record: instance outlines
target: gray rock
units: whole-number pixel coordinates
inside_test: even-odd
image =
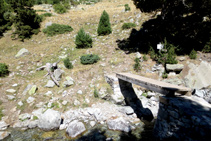
[[[6,130],[8,128],[9,124],[8,124],[4,121],[0,121],[0,130]]]
[[[119,107],[119,111],[123,113],[128,115],[132,115],[134,112],[134,110],[129,106],[125,106],[120,108]]]
[[[11,100],[15,99],[15,96],[11,95],[7,95],[8,99]]]
[[[28,125],[28,128],[33,129],[31,128],[36,128],[38,125],[38,120],[33,120],[35,121],[30,121]]]
[[[138,52],[136,52],[136,58],[137,58],[141,59],[142,55]]]
[[[29,53],[29,51],[27,49],[23,48],[15,55],[16,58],[21,57],[25,55],[28,55]]]
[[[156,95],[156,94],[152,92],[148,92],[147,94],[147,98],[150,98]]]
[[[25,94],[31,89],[33,85],[30,84],[29,83],[25,89],[24,88],[23,95],[27,95]]]
[[[67,105],[68,102],[65,100],[62,102],[62,105]]]
[[[44,94],[47,96],[51,96],[53,94],[52,91],[48,91],[48,92]]]
[[[9,89],[7,90],[6,91],[6,92],[11,93],[15,93],[17,91],[13,89]]]
[[[78,90],[77,94],[83,94],[82,90]]]
[[[36,85],[35,86],[34,84],[28,92],[29,95],[35,94],[37,90],[38,89]]]
[[[86,129],[83,123],[76,120],[72,121],[68,126],[66,132],[68,135],[68,136],[72,137],[76,137],[81,134],[85,131],[86,131]]]
[[[56,85],[55,84],[52,80],[48,80],[47,85],[46,83],[45,87],[52,88]]]
[[[31,103],[36,99],[34,97],[30,97],[27,99],[27,103]]]
[[[19,120],[23,121],[31,118],[31,115],[27,113],[25,113],[20,115],[19,116]]]
[[[193,95],[195,95],[199,97],[203,98],[205,94],[205,92],[206,91],[202,90],[195,89]]]
[[[50,109],[48,109],[45,113],[40,116],[38,124],[38,127],[44,130],[52,130],[59,129],[59,128],[61,121],[61,116],[60,112]]]
[[[70,77],[68,77],[70,76],[66,77],[66,81],[63,83],[63,87],[68,87],[74,84],[74,80]]]
[[[166,70],[168,71],[181,72],[183,70],[184,66],[183,64],[166,64]]]
[[[96,122],[94,121],[90,121],[91,128],[92,126],[93,128],[96,124]]]
[[[128,122],[121,117],[120,118],[109,120],[107,122],[108,128],[113,130],[117,130],[126,132],[130,132],[131,131],[131,127],[129,123],[130,122]]]
[[[4,131],[0,131],[0,140],[2,140],[9,136],[10,134],[10,132]]]
[[[63,73],[61,69],[57,69],[55,70],[54,71],[54,76],[57,81],[60,81],[62,76],[62,72]]]
[[[179,61],[185,61],[186,58],[185,57],[181,57],[180,56]]]
[[[75,106],[80,105],[80,100],[79,102],[76,98],[76,100],[74,100],[74,104]]]
[[[22,106],[23,104],[23,102],[21,101],[17,103],[19,104],[17,105]]]

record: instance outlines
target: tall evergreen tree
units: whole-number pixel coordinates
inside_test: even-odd
[[[108,13],[104,10],[101,16],[98,27],[97,31],[98,35],[107,35],[111,33],[112,31],[110,23],[110,21]]]
[[[27,38],[30,38],[33,34],[37,34],[39,31],[41,19],[39,15],[36,14],[35,10],[32,9],[34,2],[33,0],[9,0],[9,2],[13,10],[16,14],[15,18],[14,19],[14,25],[16,29],[14,33],[13,32],[14,38],[17,34],[18,38],[19,38],[23,40]]]
[[[11,25],[11,23],[8,17],[9,14],[8,7],[7,3],[3,0],[0,0],[0,36],[2,36],[2,35]]]

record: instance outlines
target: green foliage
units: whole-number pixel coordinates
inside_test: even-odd
[[[37,116],[33,116],[33,120],[38,120],[39,118]]]
[[[85,65],[88,64],[93,64],[99,61],[100,59],[98,55],[92,54],[89,54],[81,56],[80,61],[81,59],[81,63]]]
[[[144,53],[143,60],[143,61],[147,61],[148,59],[146,55]]]
[[[47,27],[48,28],[43,29],[43,32],[49,36],[53,36],[59,34],[63,34],[64,33],[73,31],[73,28],[72,27],[68,25],[64,25],[56,24],[55,23],[53,24],[52,25]]]
[[[68,69],[72,69],[73,67],[72,63],[70,62],[69,58],[67,58],[63,60],[64,66]]]
[[[141,96],[147,97],[147,93],[145,92],[141,94],[143,95]]]
[[[137,58],[133,61],[135,61],[134,68],[135,71],[137,72],[141,70],[140,60],[141,59]]]
[[[22,40],[22,41],[27,38],[32,38],[30,37],[34,34],[38,34],[40,26],[40,23],[42,20],[40,16],[36,14],[35,10],[32,9],[34,2],[33,0],[29,0],[25,1],[21,0],[15,1],[17,0],[10,0],[9,3],[14,13],[16,14],[14,18],[14,26],[16,30],[13,33],[13,37],[15,38],[16,36]]]
[[[165,72],[163,72],[162,77],[164,79],[168,78],[168,74]]]
[[[92,46],[93,41],[92,40],[91,36],[88,34],[86,34],[83,28],[81,28],[78,33],[76,37],[75,43],[77,48],[91,48]]]
[[[43,13],[45,14],[41,14],[40,17],[42,20],[43,22],[45,19],[45,17],[51,17],[53,15],[50,13]]]
[[[125,11],[130,11],[131,9],[128,4],[123,5],[125,6]]]
[[[0,77],[1,77],[5,76],[9,74],[8,66],[6,64],[2,63],[0,63]]]
[[[97,89],[96,88],[95,86],[94,93],[94,97],[97,98],[99,97],[99,93]]]
[[[0,107],[0,122],[1,120],[4,115],[2,111],[3,111],[3,108]]]
[[[47,5],[48,4],[53,4],[51,5],[58,4],[60,3],[60,0],[46,0]]]
[[[169,45],[168,48],[167,54],[167,58],[165,63],[168,64],[177,64],[178,62],[176,59],[175,47],[171,44],[167,44]]]
[[[196,59],[197,57],[197,53],[194,49],[190,52],[189,57],[191,59]]]
[[[211,38],[210,41],[207,42],[204,47],[202,51],[202,52],[206,53],[210,53],[211,51]]]
[[[68,12],[67,11],[67,9],[61,4],[56,4],[54,5],[53,6],[53,7],[56,13],[61,14]]]
[[[110,21],[108,13],[104,10],[100,18],[100,20],[98,26],[97,32],[99,36],[103,35],[107,35],[111,33],[112,31],[110,23]]]
[[[149,54],[151,59],[154,60],[158,57],[157,56],[154,49],[152,48],[154,47],[150,47],[148,54]]]
[[[135,23],[124,23],[122,26],[123,31],[125,29],[129,29],[137,26],[136,25]]]

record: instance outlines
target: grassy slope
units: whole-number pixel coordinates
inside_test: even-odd
[[[26,112],[30,112],[35,108],[35,104],[41,102],[46,103],[53,97],[58,97],[58,102],[62,103],[62,100],[68,100],[70,108],[74,107],[73,103],[75,99],[79,100],[81,103],[79,107],[89,106],[93,103],[102,101],[93,97],[93,92],[94,88],[89,86],[91,84],[98,87],[96,89],[104,88],[108,88],[108,92],[110,92],[109,88],[104,79],[104,75],[119,72],[130,71],[134,73],[133,68],[135,54],[126,54],[120,50],[116,50],[118,47],[115,40],[129,37],[130,30],[122,31],[121,27],[124,22],[129,22],[129,17],[131,17],[140,24],[135,28],[139,29],[142,23],[151,17],[149,15],[142,13],[139,19],[135,18],[136,13],[140,13],[140,11],[136,9],[131,0],[117,0],[113,1],[109,0],[104,0],[94,5],[94,6],[90,5],[80,5],[76,8],[72,9],[67,13],[60,15],[55,14],[54,16],[46,18],[46,19],[41,26],[41,30],[42,30],[47,22],[70,25],[75,30],[69,33],[52,37],[47,37],[41,32],[37,35],[34,35],[31,39],[24,42],[10,39],[11,31],[6,32],[5,37],[0,39],[0,62],[3,62],[9,65],[9,69],[11,72],[9,77],[4,78],[0,78],[0,100],[3,101],[3,105],[5,108],[4,114],[16,118],[13,112],[18,110],[16,108],[18,101],[25,101],[29,96],[28,94],[23,96],[22,93],[25,88],[28,84],[35,84],[39,87],[37,93],[33,97],[37,98],[35,103],[31,105],[25,104],[22,113]],[[64,54],[68,54],[71,60],[75,60],[74,69],[69,70],[62,68],[65,72],[64,76],[71,76],[75,80],[76,84],[68,88],[57,87],[51,88],[46,88],[42,87],[46,84],[47,79],[43,77],[46,73],[45,71],[35,72],[35,70],[38,66],[43,65],[47,62],[51,63],[57,61],[59,56]],[[81,27],[93,37],[94,41],[93,49],[76,49],[74,44],[75,36]],[[113,31],[111,35],[98,37],[96,32],[100,16],[104,9],[110,14],[110,19]],[[87,53],[98,54],[102,59],[96,64],[83,66],[85,65],[80,64],[80,56]],[[9,100],[7,99],[5,90],[10,89],[15,82],[20,85],[15,88],[17,91],[15,100]],[[14,57],[21,48],[27,48],[31,54],[20,58],[16,58]],[[131,12],[123,12],[126,2],[131,8]],[[54,92],[52,97],[42,96],[48,91]],[[66,89],[70,95],[64,98],[61,93]],[[76,94],[78,90],[82,90],[84,94],[80,96]],[[68,106],[59,106],[61,111],[65,110]],[[151,60],[149,60],[145,67],[151,67]],[[90,101],[90,103],[84,102],[87,97]],[[39,9],[40,7],[35,6],[35,9]],[[64,77],[60,83],[61,85],[64,80]],[[60,64],[62,67],[63,63],[61,60]],[[105,63],[105,67],[101,65]]]

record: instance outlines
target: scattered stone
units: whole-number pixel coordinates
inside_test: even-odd
[[[176,73],[174,72],[169,72],[168,77],[176,76]]]
[[[47,96],[49,96],[53,94],[52,91],[48,91],[48,92],[44,94]]]
[[[44,130],[50,130],[59,129],[59,128],[61,121],[61,116],[60,112],[50,109],[49,108],[46,112],[39,117],[38,127]]]
[[[12,87],[17,87],[19,85],[17,84],[13,84]]]
[[[70,76],[66,77],[66,81],[63,83],[63,87],[68,87],[74,84],[74,80],[70,77],[68,77]]]
[[[8,99],[11,100],[15,99],[15,96],[11,95],[7,95]]]
[[[94,121],[90,121],[91,128],[92,126],[93,128],[96,124],[96,122]]]
[[[137,58],[141,59],[142,55],[138,52],[136,52],[136,58]]]
[[[201,90],[195,89],[193,93],[193,95],[195,95],[202,98],[204,97],[205,91]]]
[[[82,90],[78,90],[77,94],[83,94]]]
[[[74,100],[74,104],[75,106],[80,105],[80,100],[79,102],[76,98],[76,100]]]
[[[56,85],[55,84],[52,80],[48,80],[47,85],[46,83],[45,87],[52,88]]]
[[[84,132],[86,129],[83,123],[78,121],[79,120],[75,120],[71,122],[68,126],[66,132],[68,135],[68,136],[72,137],[76,137]]]
[[[186,58],[184,57],[179,57],[179,61],[185,61]]]
[[[23,102],[21,101],[17,103],[19,104],[17,105],[22,106],[23,104]]]
[[[57,69],[55,70],[54,71],[54,76],[57,81],[60,81],[62,76],[62,72],[63,73],[61,69]]]
[[[35,121],[30,121],[28,125],[28,128],[33,129],[31,128],[36,128],[38,125],[38,120],[33,120]]]
[[[152,92],[148,92],[147,94],[147,98],[150,98],[155,96],[156,94]]]
[[[117,130],[126,132],[130,132],[131,131],[131,127],[129,123],[130,122],[128,122],[121,117],[120,118],[109,120],[107,122],[108,128],[113,130]]]
[[[47,28],[47,27],[52,25],[52,24],[51,20],[49,23],[48,21],[45,25],[45,28]]]
[[[15,93],[17,91],[13,89],[9,89],[7,90],[6,91],[6,92],[11,93]]]
[[[67,105],[68,102],[65,100],[62,102],[62,105]]]
[[[10,132],[4,131],[0,131],[0,140],[2,140],[9,136],[10,134]]]
[[[29,51],[27,49],[23,48],[15,55],[16,58],[24,56],[29,54]]]
[[[27,95],[25,94],[31,89],[33,85],[30,84],[29,83],[25,89],[24,88],[23,95]]]
[[[166,69],[167,71],[180,72],[183,70],[184,66],[183,64],[166,64]]]
[[[19,120],[23,121],[29,119],[31,119],[31,115],[27,113],[26,113],[19,115]]]
[[[134,110],[129,106],[123,106],[125,107],[120,107],[119,110],[121,112],[128,115],[132,115],[134,112]]]
[[[9,124],[8,124],[4,121],[0,121],[0,130],[6,130],[9,126]]]
[[[36,93],[37,89],[38,89],[36,85],[33,85],[29,91],[28,94],[31,95]]]
[[[31,103],[36,99],[34,97],[30,97],[27,99],[27,103]]]

